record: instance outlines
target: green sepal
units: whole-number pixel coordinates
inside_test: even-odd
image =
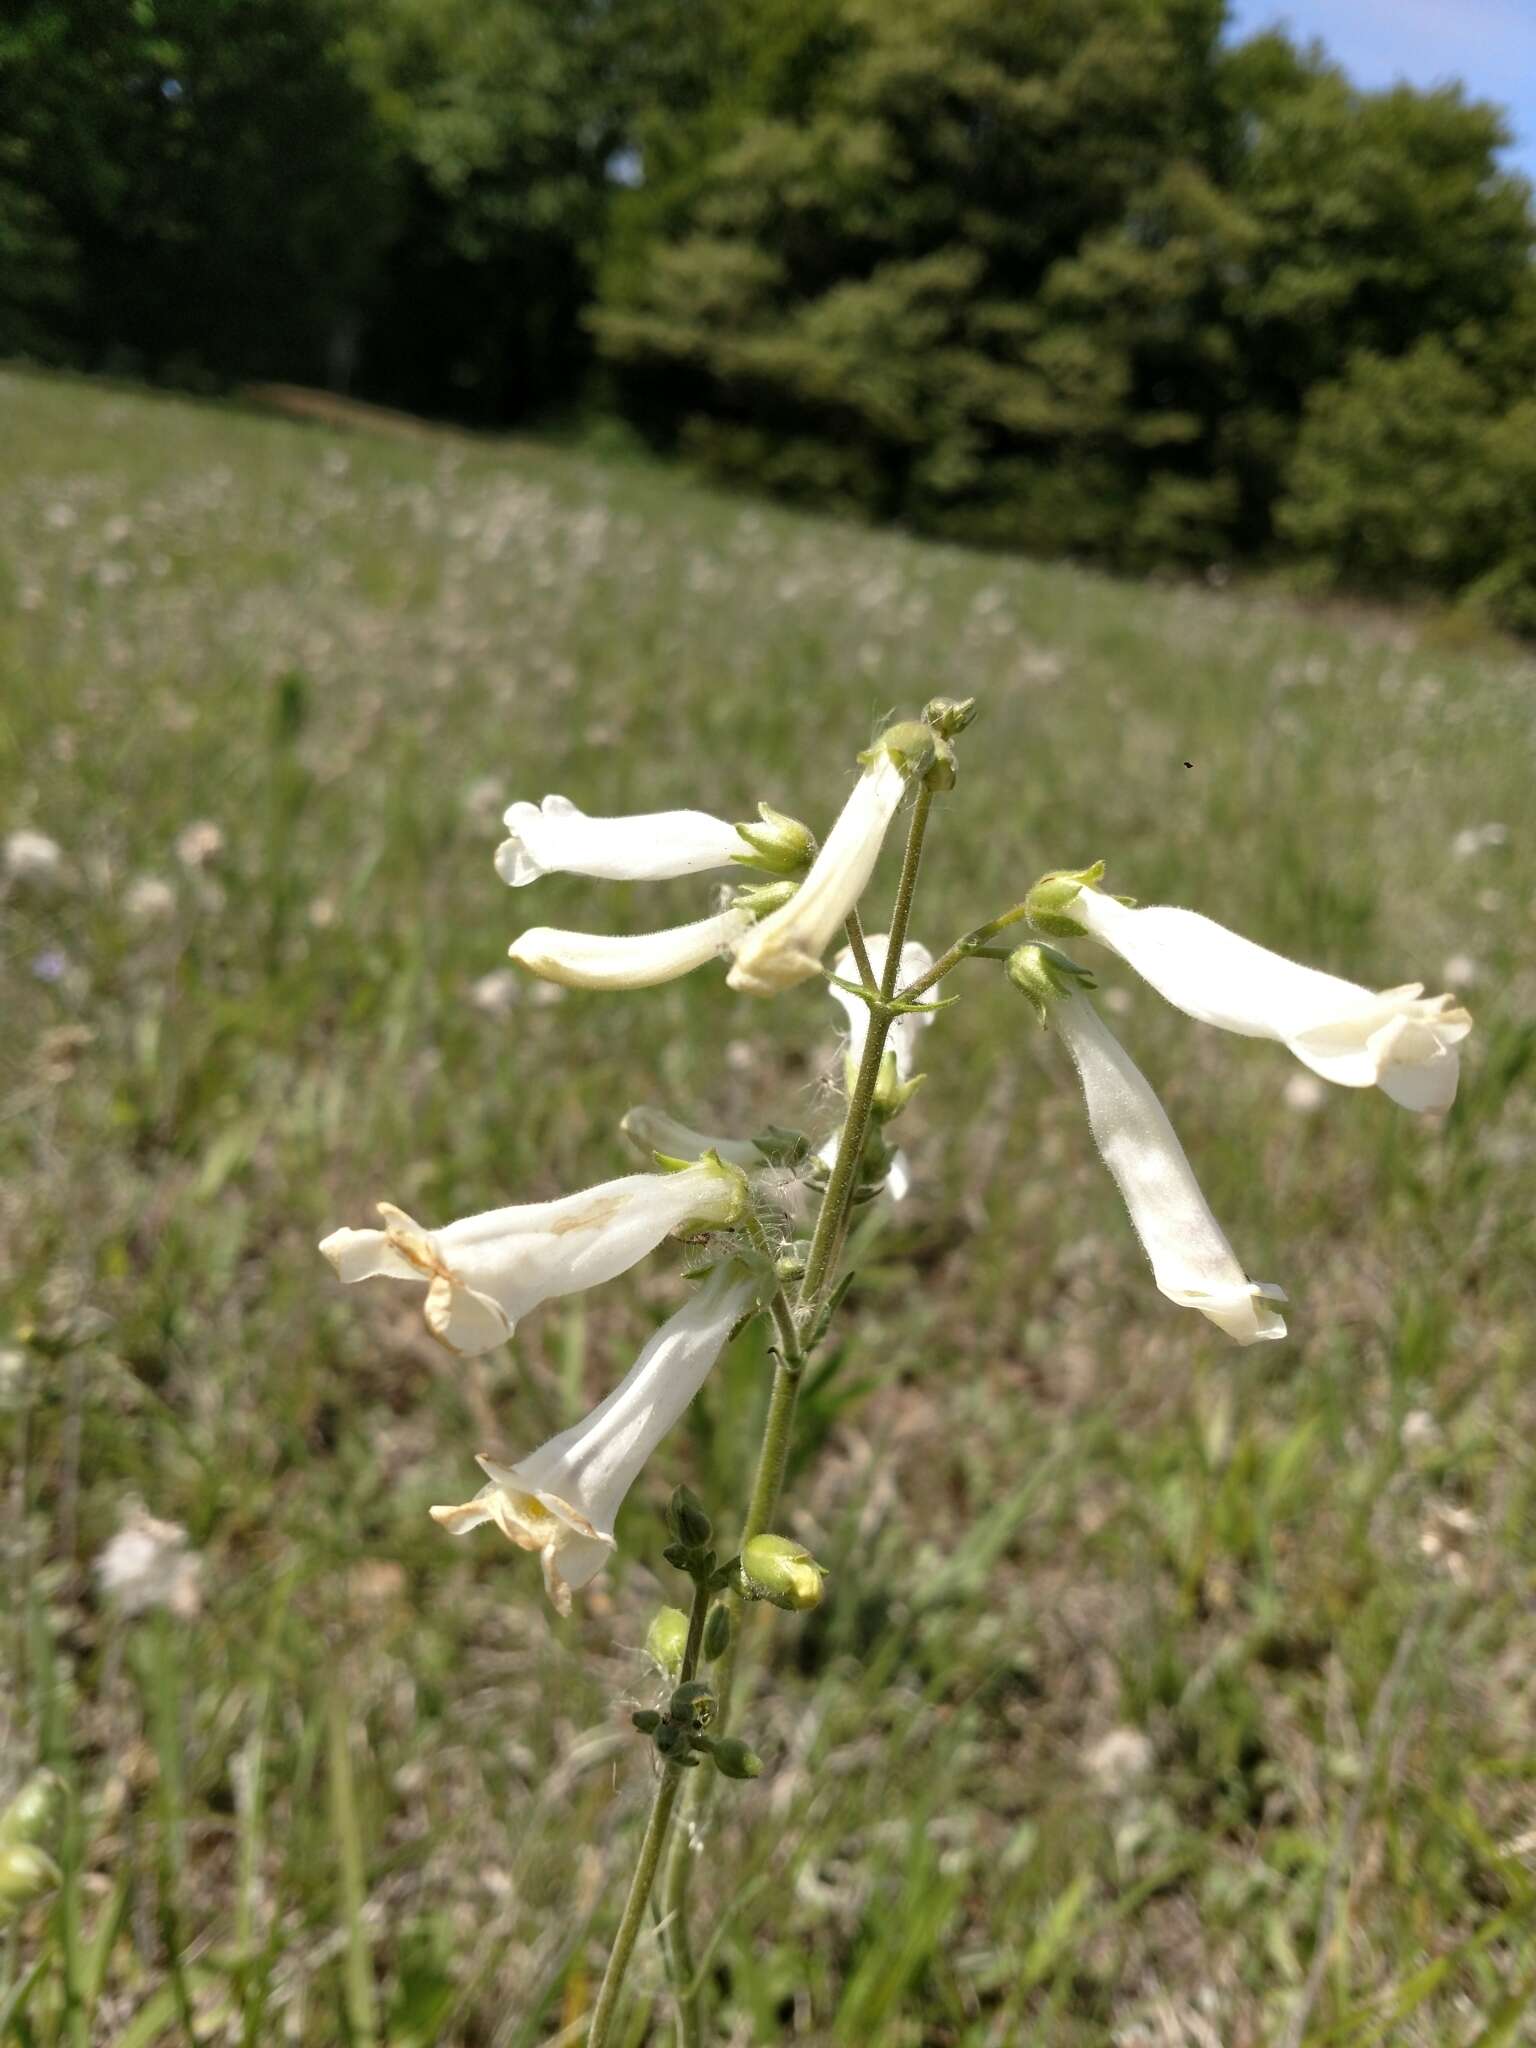
[[[888,727],[870,748],[860,753],[857,758],[862,767],[872,767],[881,753],[885,754],[910,782],[925,776],[934,763],[938,751],[934,730],[925,721],[905,721]]]
[[[811,1149],[810,1141],[804,1132],[770,1124],[760,1132],[753,1135],[750,1141],[769,1163],[787,1168],[801,1164]]]
[[[960,997],[940,998],[932,1001],[908,1000],[895,996],[888,998],[874,994],[862,984],[845,979],[823,968],[824,978],[831,984],[865,1000],[870,1008],[891,1016],[910,1014],[934,1014],[961,1001]]]
[[[1094,975],[1053,946],[1041,943],[1020,945],[1008,958],[1005,971],[1009,979],[1032,1004],[1043,1028],[1049,1021],[1049,1011],[1056,1002],[1080,989],[1094,989],[1097,985]]]
[[[756,917],[761,918],[781,908],[791,900],[797,891],[799,883],[790,881],[776,881],[749,888],[739,889],[732,900],[732,908],[748,910]]]
[[[804,874],[812,863],[816,850],[816,838],[802,822],[760,801],[758,806],[760,822],[737,823],[735,829],[750,851],[732,854],[733,861],[779,876],[796,877]]]
[[[1067,913],[1083,886],[1097,886],[1105,874],[1105,862],[1100,860],[1080,871],[1049,871],[1032,886],[1025,898],[1026,915],[1033,928],[1050,936],[1073,938],[1087,936],[1087,927]]]

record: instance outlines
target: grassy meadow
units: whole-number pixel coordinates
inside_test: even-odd
[[[5,1471],[0,1797],[43,1760],[70,1783],[60,1890],[0,1936],[0,2038],[27,2048],[278,2043],[513,2048],[580,2040],[653,1782],[628,1714],[658,1696],[640,1646],[658,1599],[678,1600],[657,1508],[684,1476],[728,1524],[742,1501],[767,1379],[760,1340],[740,1342],[629,1500],[618,1563],[563,1623],[494,1530],[453,1542],[425,1511],[474,1491],[477,1448],[527,1449],[611,1384],[679,1293],[674,1256],[528,1319],[510,1350],[463,1363],[428,1341],[414,1289],[338,1287],[315,1241],[384,1197],[431,1222],[634,1170],[618,1118],[647,1101],[714,1131],[831,1125],[838,1012],[814,983],[766,1004],[731,995],[719,970],[629,997],[564,994],[511,978],[504,949],[528,922],[639,930],[705,914],[707,881],[630,888],[555,878],[512,896],[490,866],[505,802],[559,790],[593,813],[690,805],[741,818],[763,797],[825,830],[879,721],[941,692],[980,699],[955,791],[936,808],[913,930],[934,947],[1015,900],[1042,870],[1107,857],[1112,888],[1197,907],[1284,951],[1375,985],[1457,986],[1478,1019],[1452,1114],[1415,1119],[1379,1094],[1314,1088],[1283,1049],[1205,1031],[1099,960],[1111,1020],[1157,1087],[1247,1271],[1289,1289],[1291,1341],[1242,1352],[1158,1294],[1089,1137],[1069,1065],[991,965],[966,967],[923,1047],[929,1081],[902,1126],[914,1196],[863,1224],[844,1343],[802,1413],[801,1458],[781,1521],[832,1569],[831,1597],[813,1617],[753,1616],[745,1729],[768,1763],[755,1785],[721,1785],[696,1884],[720,2041],[896,2048],[1352,2048],[1536,2042],[1536,1402],[1530,1212],[1536,1189],[1535,665],[1392,617],[1316,618],[1263,594],[1141,586],[859,530],[707,494],[650,467],[524,443],[387,439],[73,382],[0,374],[0,829],[52,836],[60,871],[0,882],[0,1429]],[[136,1506],[189,1532],[181,1612],[124,1616],[92,1564]],[[672,2040],[659,1954],[645,1939],[631,1982],[626,2048]],[[865,914],[882,929],[894,843]]]

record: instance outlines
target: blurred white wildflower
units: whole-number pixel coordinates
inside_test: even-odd
[[[182,865],[190,869],[199,869],[218,858],[225,844],[224,832],[213,820],[202,819],[189,824],[179,833],[176,842],[176,855]]]
[[[1151,1771],[1155,1758],[1153,1742],[1141,1731],[1127,1725],[1111,1730],[1089,1748],[1084,1757],[1085,1766],[1102,1791],[1111,1797],[1120,1797]]]
[[[176,906],[175,891],[167,881],[158,877],[144,875],[130,884],[124,895],[123,906],[126,914],[137,921],[147,923],[162,921],[173,914]]]
[[[121,1528],[96,1557],[94,1569],[103,1592],[127,1616],[161,1607],[179,1619],[190,1620],[200,1612],[202,1560],[190,1547],[186,1529],[151,1516],[136,1502],[125,1511]]]
[[[1326,1085],[1315,1075],[1304,1070],[1288,1076],[1282,1091],[1282,1099],[1289,1108],[1301,1113],[1313,1112],[1323,1105],[1327,1097]]]
[[[1404,1449],[1410,1451],[1434,1449],[1442,1442],[1442,1433],[1433,1415],[1426,1409],[1413,1409],[1404,1416],[1400,1429],[1400,1441]]]
[[[27,882],[49,882],[58,879],[62,866],[62,849],[56,841],[41,832],[24,828],[8,833],[4,843],[4,866],[6,874],[13,880]]]
[[[497,968],[481,976],[471,985],[470,998],[473,1006],[483,1013],[494,1016],[505,1016],[519,1003],[522,985],[517,975],[509,968]]]
[[[1471,986],[1480,979],[1480,970],[1476,961],[1466,953],[1455,953],[1443,963],[1441,973],[1444,980],[1453,984]]]
[[[465,812],[474,822],[488,826],[499,821],[506,804],[505,785],[499,777],[481,777],[470,784],[464,791],[462,801]]]
[[[1456,832],[1451,843],[1452,856],[1458,859],[1470,859],[1483,852],[1507,845],[1509,836],[1508,827],[1501,822],[1490,822],[1480,826],[1468,827]]]

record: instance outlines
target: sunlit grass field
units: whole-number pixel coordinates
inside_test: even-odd
[[[0,831],[40,830],[64,850],[58,874],[0,882],[0,1432],[6,1455],[0,1797],[41,1760],[71,1785],[59,1893],[15,1919],[0,1949],[0,2039],[46,2044],[538,2044],[579,2040],[651,1791],[650,1752],[628,1723],[658,1692],[640,1647],[658,1599],[678,1600],[657,1508],[686,1476],[729,1529],[742,1501],[766,1384],[761,1346],[740,1343],[629,1500],[619,1563],[564,1623],[494,1530],[454,1543],[425,1514],[474,1490],[477,1448],[527,1449],[609,1386],[680,1292],[674,1256],[527,1320],[510,1351],[458,1362],[428,1341],[414,1290],[338,1288],[315,1241],[385,1197],[431,1222],[634,1170],[618,1119],[648,1101],[713,1131],[830,1127],[839,1013],[814,983],[769,1003],[732,996],[717,969],[635,996],[563,994],[510,979],[504,949],[527,922],[638,930],[705,914],[709,885],[547,882],[513,896],[490,866],[504,803],[559,790],[593,813],[689,805],[744,818],[761,797],[825,830],[877,725],[941,692],[979,698],[956,790],[937,807],[913,929],[934,948],[1015,900],[1042,870],[1107,857],[1112,888],[1198,907],[1273,946],[1362,981],[1457,987],[1478,1019],[1452,1114],[1415,1119],[1380,1095],[1314,1088],[1283,1049],[1208,1032],[1097,959],[1112,1021],[1159,1090],[1247,1271],[1289,1290],[1291,1341],[1242,1353],[1158,1295],[1086,1129],[1070,1067],[993,965],[967,967],[922,1048],[930,1078],[902,1127],[915,1194],[863,1223],[845,1344],[806,1408],[784,1526],[832,1569],[816,1615],[753,1617],[746,1730],[768,1765],[755,1785],[721,1785],[696,1884],[720,2041],[914,2048],[1353,2048],[1536,2041],[1536,1390],[1532,1384],[1536,1003],[1535,664],[1380,618],[1328,622],[1261,595],[1141,586],[811,521],[566,450],[450,438],[409,443],[16,374],[0,376]],[[185,1528],[202,1565],[180,1615],[123,1616],[92,1563],[136,1506]],[[672,2039],[658,1947],[642,1941],[627,2046]],[[865,919],[882,929],[894,846]]]

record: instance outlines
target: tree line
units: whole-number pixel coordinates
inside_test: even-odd
[[[0,351],[187,382],[282,376],[490,426],[600,408],[721,478],[945,536],[1132,567],[1285,558],[1350,587],[1462,597],[1515,630],[1536,631],[1536,278],[1530,189],[1500,166],[1504,118],[1455,88],[1358,92],[1320,50],[1271,34],[1231,45],[1221,0],[1011,0],[508,0],[13,0],[0,34]]]

